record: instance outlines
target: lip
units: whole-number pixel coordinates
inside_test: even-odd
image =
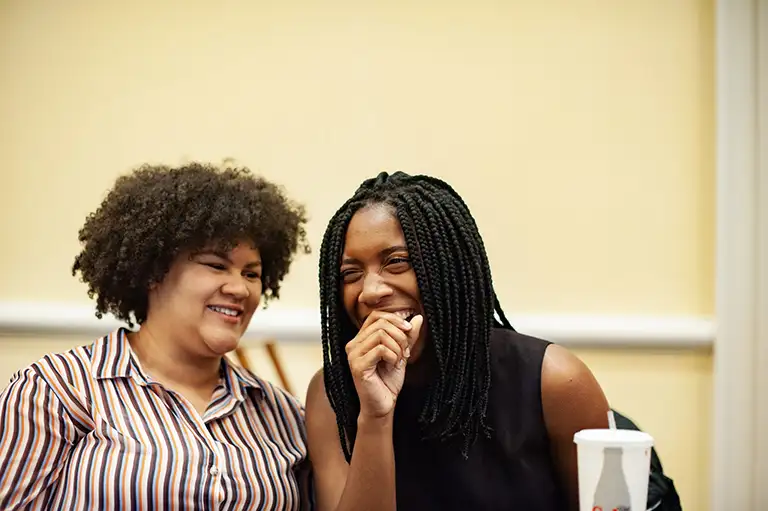
[[[242,314],[244,311],[244,307],[240,305],[232,304],[225,304],[216,303],[212,304],[208,304],[207,307],[215,307],[226,308],[238,311]]]
[[[207,310],[223,321],[234,325],[239,324],[244,313],[244,307],[236,305],[231,305],[211,304],[206,307],[206,311]],[[209,307],[216,307],[227,308],[238,311],[240,313],[236,316],[230,316],[213,310]]]

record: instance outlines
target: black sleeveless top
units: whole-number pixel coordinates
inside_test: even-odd
[[[461,454],[460,442],[422,441],[417,421],[425,394],[414,388],[405,387],[399,396],[396,408],[393,439],[396,467],[397,511],[423,510],[496,510],[559,511],[567,509],[565,494],[561,487],[551,458],[549,440],[544,422],[541,400],[541,371],[544,354],[549,342],[504,329],[494,328],[490,343],[491,381],[488,409],[488,423],[493,430],[490,438],[480,435],[469,451],[467,460]]]

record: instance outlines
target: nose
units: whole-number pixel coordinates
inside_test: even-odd
[[[393,291],[391,287],[387,285],[379,274],[371,272],[366,275],[363,281],[363,287],[358,299],[359,302],[367,305],[373,307],[383,298],[393,294]]]
[[[222,292],[237,299],[244,300],[250,296],[250,291],[244,278],[240,274],[236,275],[233,275],[229,277],[222,287]]]

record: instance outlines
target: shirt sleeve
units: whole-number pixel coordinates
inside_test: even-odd
[[[78,432],[61,401],[35,367],[31,366],[14,376],[9,385],[0,395],[0,478],[0,509],[10,511],[24,508],[46,491],[57,480],[78,437]]]
[[[299,492],[300,504],[299,509],[303,511],[313,511],[317,509],[315,500],[314,481],[312,464],[309,458],[305,419],[305,406],[296,398],[280,388],[275,390],[278,406],[282,408],[282,414],[286,419],[286,426],[290,434],[292,447],[304,453],[306,457],[297,467],[294,472]]]

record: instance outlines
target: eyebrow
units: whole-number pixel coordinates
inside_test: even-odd
[[[408,250],[405,245],[398,245],[390,247],[384,249],[379,252],[379,257],[384,258],[392,254],[393,253],[403,251],[407,252]],[[343,258],[342,264],[357,264],[361,262],[358,259],[354,258]]]
[[[231,264],[233,264],[228,254],[224,252],[216,250],[206,250],[206,251],[197,252],[196,256],[203,256],[210,255],[215,256],[225,260]],[[245,268],[254,268],[262,266],[262,261],[260,260],[249,262],[249,263],[245,265]]]

